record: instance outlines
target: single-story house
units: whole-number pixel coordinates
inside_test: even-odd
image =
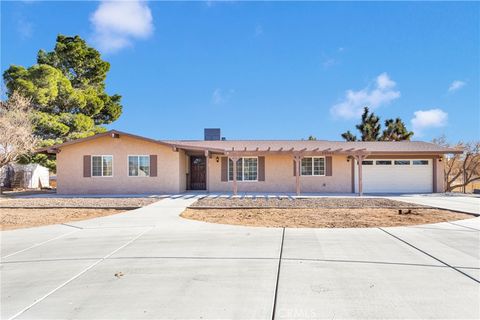
[[[205,129],[205,140],[157,140],[113,130],[86,138],[71,141],[41,150],[41,152],[55,153],[57,158],[57,193],[62,194],[92,194],[177,193],[189,190],[203,190],[207,192],[245,192],[328,193],[419,193],[444,192],[443,155],[462,152],[455,149],[445,148],[431,143],[416,141],[388,142],[345,142],[318,140],[314,141],[298,140],[226,140],[220,137],[220,129]]]

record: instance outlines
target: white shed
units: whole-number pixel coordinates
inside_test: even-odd
[[[0,182],[4,187],[11,188],[16,188],[33,189],[44,188],[49,187],[49,170],[45,167],[38,164],[28,164],[24,165],[18,164],[11,164],[4,167],[0,170]]]

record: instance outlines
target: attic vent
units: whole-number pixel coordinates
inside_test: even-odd
[[[116,139],[120,138],[120,135],[117,133],[112,133],[111,136],[112,138]]]
[[[220,128],[205,128],[204,131],[204,140],[207,141],[214,141],[221,140],[221,132]]]

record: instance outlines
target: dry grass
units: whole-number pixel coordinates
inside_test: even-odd
[[[365,208],[351,209],[339,208],[335,209],[327,208],[297,208],[279,209],[275,208],[239,209],[195,209],[187,208],[181,215],[183,218],[215,223],[262,227],[286,227],[295,228],[300,227],[323,228],[351,228],[380,227],[401,226],[433,223],[471,218],[472,216],[465,214],[430,208],[412,209],[412,214],[399,214],[398,209],[382,208]]]
[[[26,209],[18,208],[12,209],[0,208],[0,222],[1,220],[0,230],[6,230],[24,228],[53,224],[66,223],[74,221],[82,220],[111,215],[123,212],[126,210],[110,209],[90,209],[68,208],[42,209]]]

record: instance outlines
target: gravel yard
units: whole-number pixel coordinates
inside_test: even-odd
[[[5,230],[69,222],[88,219],[120,213],[129,210],[145,206],[160,200],[159,198],[4,198],[0,198],[0,230]]]
[[[191,207],[219,207],[217,208],[247,207],[251,208],[255,207],[282,208],[373,208],[377,207],[382,208],[400,208],[419,207],[421,206],[398,201],[381,198],[309,198],[280,198],[274,197],[266,199],[262,197],[263,198],[222,198],[203,198],[194,203]]]
[[[157,198],[6,198],[4,199],[0,198],[0,208],[54,208],[80,208],[78,207],[87,208],[135,208],[142,207],[160,200]]]
[[[283,227],[296,228],[300,227],[319,228],[356,228],[401,226],[434,223],[446,221],[451,221],[472,218],[472,215],[457,213],[445,210],[425,208],[419,209],[411,209],[411,214],[399,214],[398,209],[380,208],[365,208],[351,209],[339,208],[335,209],[327,208],[300,208],[274,209],[270,208],[252,209],[197,209],[187,208],[181,215],[183,218],[208,222],[226,224],[250,226],[267,227]]]

